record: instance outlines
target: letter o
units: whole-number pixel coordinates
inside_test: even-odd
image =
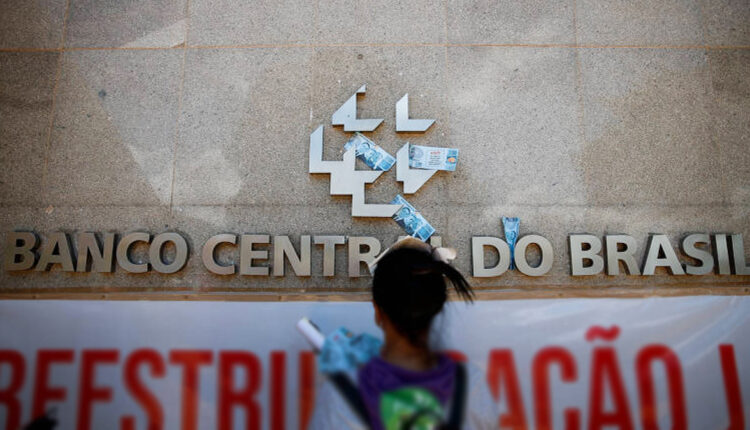
[[[517,268],[524,274],[530,276],[541,276],[547,273],[552,268],[553,262],[553,248],[549,240],[539,235],[527,235],[520,238],[517,243],[514,252],[514,260]],[[531,267],[526,260],[526,248],[533,243],[540,247],[541,255],[541,263],[536,267]]]
[[[187,243],[183,237],[177,233],[171,232],[157,234],[152,241],[149,250],[149,259],[152,266],[157,272],[168,274],[174,273],[183,268],[187,261],[188,249]],[[168,242],[173,242],[176,248],[176,254],[174,259],[170,264],[165,264],[161,257],[161,253],[163,246]]]

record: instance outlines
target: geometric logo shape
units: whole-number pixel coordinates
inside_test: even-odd
[[[323,145],[323,126],[319,126],[310,136],[309,173],[330,173],[330,195],[352,195],[352,209],[351,213],[353,217],[392,217],[400,209],[400,205],[382,204],[365,204],[365,184],[374,182],[384,171],[355,170],[356,148],[351,148],[345,152],[342,161],[322,161]]]
[[[396,132],[425,132],[428,128],[434,124],[435,120],[431,119],[409,119],[409,98],[407,92],[396,104]]]
[[[409,166],[409,144],[408,142],[400,148],[396,156],[396,169],[397,181],[403,182],[403,190],[404,194],[413,194],[433,176],[438,170],[414,169]]]
[[[344,131],[351,132],[357,131],[361,132],[363,131],[368,132],[374,130],[382,123],[383,119],[357,119],[357,94],[364,94],[366,91],[366,85],[362,85],[332,116],[332,125],[344,125]]]
[[[321,124],[310,136],[309,159],[309,173],[326,173],[330,175],[330,195],[350,195],[352,199],[352,217],[391,217],[400,209],[402,205],[386,204],[365,204],[365,185],[375,182],[384,172],[376,170],[357,170],[355,165],[356,159],[356,145],[346,150],[341,161],[323,161],[323,127]],[[414,169],[409,166],[409,144],[408,142],[398,150],[396,157],[396,180],[403,183],[403,194],[414,194],[435,174],[438,170]],[[383,119],[360,119],[356,118],[357,106],[357,95],[366,93],[366,85],[362,85],[332,116],[332,125],[344,125],[344,131],[350,132],[361,131],[373,131],[382,123]],[[431,119],[408,119],[408,94],[406,94],[396,103],[396,118],[397,132],[423,132],[430,128],[435,121]]]

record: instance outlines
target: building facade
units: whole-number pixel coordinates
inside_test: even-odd
[[[453,1],[315,1],[175,0],[137,1],[48,0],[32,4],[13,0],[0,6],[0,292],[3,309],[33,309],[26,299],[52,304],[57,300],[288,301],[319,301],[369,301],[368,261],[407,233],[389,216],[358,216],[357,208],[386,204],[401,194],[430,222],[440,243],[457,251],[456,267],[469,277],[481,300],[557,299],[586,308],[579,298],[622,299],[685,296],[747,296],[750,292],[750,32],[748,1],[716,0],[617,1],[613,0]],[[355,119],[383,119],[376,129],[362,133],[394,157],[405,144],[459,149],[456,171],[438,171],[410,194],[396,164],[374,180],[363,160],[346,166],[344,145],[355,133],[332,118],[353,96]],[[502,217],[520,218],[521,267],[510,271]],[[398,131],[397,104],[408,93],[408,118],[435,120],[425,131]],[[31,418],[29,386],[25,386],[23,416],[0,409],[8,423]],[[732,420],[749,405],[728,399]],[[742,385],[748,387],[746,354],[739,357]],[[8,330],[0,338],[14,346],[23,336]],[[313,167],[319,163],[341,170],[339,176]],[[301,428],[310,408],[297,410]],[[696,408],[690,418],[710,420]],[[259,303],[257,316],[271,313]]]

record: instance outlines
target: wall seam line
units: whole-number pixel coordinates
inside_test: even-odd
[[[157,50],[172,50],[187,49],[192,50],[215,49],[272,49],[295,48],[346,48],[362,47],[383,48],[394,47],[417,48],[454,47],[484,47],[541,49],[539,48],[560,49],[652,49],[675,50],[750,50],[750,45],[607,45],[585,44],[544,44],[522,43],[426,43],[422,44],[396,43],[390,44],[376,43],[329,44],[319,43],[310,44],[267,44],[245,45],[205,45],[150,47],[89,47],[43,48],[0,48],[0,53],[51,52],[102,51],[134,51]]]
[[[580,166],[584,189],[585,187],[587,173],[583,166],[581,155],[587,144],[587,139],[585,127],[585,107],[583,83],[581,56],[581,50],[579,45],[578,22],[577,12],[578,8],[578,0],[573,0],[573,18],[575,51],[575,74],[576,86],[578,130],[578,134],[580,141],[580,146],[576,158]],[[590,205],[584,204],[583,217],[584,222]]]
[[[176,176],[176,164],[178,145],[180,138],[180,126],[183,107],[184,89],[184,85],[186,70],[186,58],[189,39],[190,19],[190,0],[186,0],[186,5],[185,9],[186,17],[186,24],[184,40],[182,47],[182,54],[180,82],[178,92],[178,100],[177,111],[175,121],[175,127],[173,147],[172,173],[170,190],[169,205],[170,216],[173,216],[174,202],[174,195]]]
[[[45,206],[49,205],[47,191],[47,179],[48,165],[50,154],[52,133],[54,125],[56,106],[56,102],[59,84],[61,79],[63,62],[65,55],[65,39],[67,28],[67,24],[71,0],[67,0],[63,18],[63,26],[58,49],[50,52],[59,52],[57,62],[51,100],[46,140],[44,149],[41,184],[41,195],[42,205]]]
[[[315,46],[311,46],[310,49],[310,86],[308,96],[310,113],[309,111],[309,119],[308,123],[311,128],[316,128],[313,122],[314,118],[314,109],[316,77],[316,50]],[[319,5],[320,1],[316,0],[314,8],[312,40],[318,41],[319,21]]]
[[[718,100],[713,87],[713,67],[710,52],[712,48],[709,46],[707,38],[705,4],[701,3],[700,7],[702,36],[705,47],[704,54],[707,67],[707,72],[708,78],[707,89],[709,100],[708,113],[707,111],[708,120],[706,124],[711,141],[715,146],[716,152],[718,156],[718,167],[720,172],[723,172],[723,161],[722,144],[716,132],[716,128],[713,120],[713,116],[718,105]],[[721,201],[723,205],[727,205],[729,201],[729,191],[725,174],[719,174],[720,183]]]
[[[447,140],[450,147],[453,147],[451,131],[451,104],[449,74],[449,63],[448,44],[449,40],[448,31],[448,7],[447,0],[443,0],[444,16],[444,28],[445,46],[443,47],[444,55],[443,82],[444,92],[444,106],[447,106],[446,113],[446,128]],[[445,216],[446,232],[450,234],[451,218],[451,211],[447,211]],[[452,197],[450,182],[442,178],[443,182],[448,182],[446,186],[447,190],[449,204],[453,198]]]

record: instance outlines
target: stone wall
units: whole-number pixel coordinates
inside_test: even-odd
[[[514,272],[471,282],[496,296],[748,294],[750,278],[736,275],[674,276],[660,268],[654,276],[571,277],[567,238],[570,233],[629,234],[637,239],[641,259],[650,233],[666,233],[676,246],[687,233],[742,233],[750,256],[750,7],[745,0],[644,1],[584,0],[556,1],[313,1],[169,0],[137,1],[47,0],[42,5],[14,0],[3,2],[0,25],[0,238],[4,245],[9,231],[34,231],[44,238],[51,232],[159,232],[176,231],[187,237],[191,255],[184,269],[174,274],[70,273],[55,265],[50,272],[2,270],[0,280],[3,297],[74,297],[76,292],[105,297],[207,297],[260,299],[281,294],[366,292],[369,278],[347,278],[346,248],[337,250],[335,278],[322,277],[321,247],[312,246],[312,277],[296,277],[288,265],[284,277],[217,276],[208,272],[199,258],[203,242],[217,233],[288,235],[296,245],[301,235],[375,236],[387,247],[403,232],[389,219],[351,218],[349,197],[328,195],[329,176],[307,174],[309,134],[325,124],[324,159],[340,159],[349,133],[331,125],[331,114],[364,83],[368,92],[358,100],[360,117],[386,119],[370,137],[392,154],[405,142],[460,148],[457,172],[440,172],[409,199],[435,227],[444,244],[458,249],[458,268],[470,275],[471,236],[501,236],[500,218],[505,215],[521,217],[521,233],[547,236],[556,250],[553,270],[537,279]],[[395,133],[395,102],[408,92],[411,117],[437,119],[426,133]],[[367,189],[368,202],[387,202],[401,190],[393,168]],[[222,247],[219,258],[228,263],[238,257],[235,249]],[[144,246],[137,246],[134,259],[144,258]]]

